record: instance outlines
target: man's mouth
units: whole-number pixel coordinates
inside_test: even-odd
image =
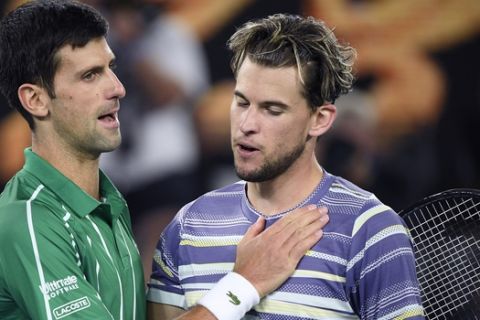
[[[100,116],[97,118],[105,127],[110,128],[118,128],[119,124],[118,118],[118,114],[116,110],[109,113],[104,114]]]
[[[238,155],[244,158],[252,157],[253,156],[259,152],[259,149],[250,144],[241,143],[237,143],[236,145],[237,147],[237,151]]]
[[[99,117],[98,119],[102,121],[115,121],[116,119],[116,117],[114,113],[108,113],[110,114],[106,114]]]
[[[250,152],[257,151],[258,149],[252,147],[247,145],[242,144],[238,144],[239,149],[243,151]]]

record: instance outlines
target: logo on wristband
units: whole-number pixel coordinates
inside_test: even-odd
[[[229,302],[235,305],[239,305],[241,302],[237,296],[230,291],[227,292],[229,293],[225,294],[230,298]]]

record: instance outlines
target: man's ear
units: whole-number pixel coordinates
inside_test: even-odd
[[[309,134],[311,136],[317,137],[322,135],[328,131],[331,127],[336,117],[336,109],[335,105],[331,104],[326,104],[316,108],[312,115],[311,120],[311,124]]]
[[[49,96],[45,89],[37,85],[33,84],[26,83],[21,85],[18,89],[18,96],[23,108],[27,110],[32,116],[41,118],[47,116],[49,111],[48,106]]]

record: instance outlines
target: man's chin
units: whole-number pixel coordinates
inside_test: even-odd
[[[244,171],[236,170],[236,173],[239,178],[245,181],[250,182],[263,182],[267,180],[262,173],[258,172],[248,172]]]
[[[99,153],[107,153],[117,150],[120,145],[121,140],[117,141],[116,141],[108,143],[103,144],[99,149]]]

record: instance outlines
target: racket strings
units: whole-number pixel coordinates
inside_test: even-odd
[[[429,319],[446,319],[447,314],[453,315],[457,309],[470,302],[470,296],[480,289],[480,232],[479,228],[480,214],[480,204],[469,198],[444,199],[417,209],[406,217],[406,221],[410,227],[410,232],[414,241],[415,252],[417,259],[417,268],[418,278],[421,288],[426,312]]]
[[[480,285],[480,278],[477,276],[480,272],[480,267],[473,267],[466,264],[460,264],[454,265],[454,261],[451,263],[447,263],[438,259],[436,263],[428,264],[427,272],[419,272],[419,281],[422,288],[424,300],[434,313],[440,310],[447,311],[453,310],[469,302],[464,292],[475,292]],[[453,259],[457,260],[465,260],[466,254],[464,250],[462,253],[458,253]],[[419,269],[426,270],[419,266]]]
[[[440,209],[435,208],[435,204],[432,204],[429,208],[428,206],[415,212],[414,215],[421,214],[420,218],[417,217],[416,222],[410,229],[412,232],[419,235],[427,233],[434,235],[445,229],[445,225],[456,219],[460,215],[462,215],[464,219],[469,219],[479,215],[480,203],[473,203],[468,207],[461,209],[460,208],[468,203],[474,202],[470,199],[463,200],[459,203],[455,203],[453,206],[448,204],[450,201],[456,201],[453,199],[446,200],[447,204],[437,203],[436,205],[440,207]],[[454,210],[458,210],[457,214]]]

